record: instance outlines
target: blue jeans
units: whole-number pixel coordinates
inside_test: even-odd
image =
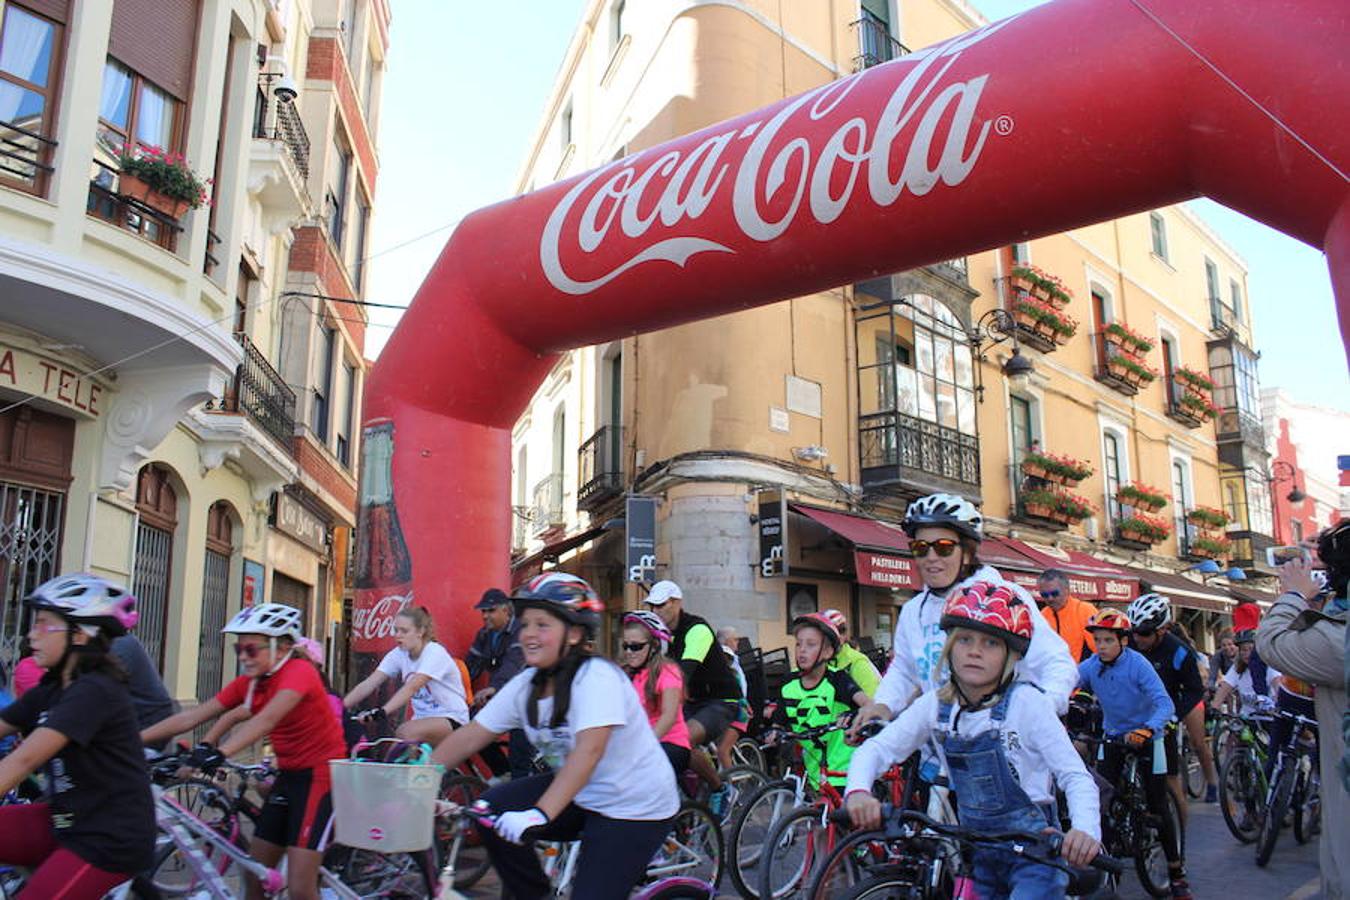
[[[973,855],[973,877],[977,897],[981,900],[1008,898],[1012,900],[1043,900],[1047,898],[1064,898],[1070,875],[1062,870],[1041,864],[999,848],[979,848]]]

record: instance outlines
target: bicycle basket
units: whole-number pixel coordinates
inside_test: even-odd
[[[336,841],[347,846],[383,852],[407,852],[424,850],[432,844],[435,807],[444,770],[440,765],[383,763],[360,760],[331,760],[332,798]]]

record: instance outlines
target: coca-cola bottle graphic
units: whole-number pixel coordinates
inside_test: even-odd
[[[367,424],[363,431],[360,501],[357,520],[354,579],[355,594],[350,634],[353,675],[359,680],[369,674],[392,643],[395,616],[412,602],[412,560],[399,522],[394,495],[392,474],[394,423],[387,419],[377,419]]]

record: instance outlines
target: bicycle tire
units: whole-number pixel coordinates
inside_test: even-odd
[[[385,853],[333,844],[325,852],[322,865],[346,887],[362,898],[386,900],[424,900],[435,895],[438,885],[438,872],[434,847],[425,851]]]
[[[770,781],[762,769],[747,765],[735,765],[719,771],[719,776],[725,784],[729,784],[734,788],[733,799],[719,815],[719,824],[723,827],[732,820],[736,813],[758,789]]]
[[[1280,767],[1276,782],[1270,793],[1270,799],[1258,835],[1255,858],[1258,866],[1263,867],[1269,862],[1278,841],[1278,837],[1291,802],[1297,776],[1296,759],[1286,760],[1286,764]]]
[[[671,830],[648,866],[646,878],[653,880],[690,879],[717,885],[726,869],[726,849],[720,825],[708,806],[685,799],[671,825]],[[698,859],[684,862],[682,857],[691,851]],[[679,871],[661,871],[658,866],[675,866]]]
[[[1206,784],[1204,771],[1200,755],[1195,746],[1190,740],[1188,735],[1183,735],[1182,761],[1183,782],[1186,795],[1193,800],[1201,800],[1205,794]]]
[[[801,896],[806,900],[834,900],[863,882],[885,875],[904,878],[912,885],[927,885],[930,879],[933,857],[921,849],[916,849],[914,842],[887,836],[883,830],[853,831],[834,846],[813,871]]]
[[[1315,770],[1309,773],[1300,772],[1300,783],[1297,787],[1294,808],[1293,833],[1298,844],[1305,844],[1312,840],[1320,831],[1321,807],[1320,784]]]
[[[191,813],[241,850],[247,850],[248,842],[239,830],[240,815],[215,783],[206,779],[192,778],[165,785],[165,792],[175,791],[177,800]],[[157,850],[147,878],[151,887],[165,897],[184,896],[197,889],[198,882],[195,871],[183,858],[178,847],[171,840]],[[220,862],[216,867],[232,890],[242,895],[244,888],[243,876],[232,861]],[[208,860],[215,860],[219,852],[213,845],[203,843],[200,849]]]
[[[822,821],[822,809],[816,805],[797,809],[778,820],[765,840],[763,854],[760,861],[757,897],[761,900],[783,900],[794,895],[808,880],[816,863],[823,857],[822,848],[832,827]]]
[[[732,749],[732,757],[736,764],[750,766],[766,773],[766,761],[763,751],[755,739],[747,737],[742,737],[736,741]]]
[[[453,827],[464,827],[465,831],[454,864],[455,876],[453,886],[457,889],[466,889],[479,881],[491,867],[491,862],[476,827],[462,823],[450,826],[443,820],[438,819],[436,823],[435,843],[438,859],[443,866],[448,862],[447,857],[453,842]],[[450,774],[443,778],[440,795],[442,799],[463,807],[471,805],[488,787],[485,781],[475,776],[462,774]]]
[[[704,883],[696,879],[678,877],[664,879],[648,886],[634,896],[633,900],[714,900],[717,894],[715,886]]]
[[[902,874],[892,873],[884,873],[866,880],[855,886],[842,895],[836,900],[925,900],[932,895],[922,886],[916,886]]]
[[[1251,843],[1256,839],[1260,824],[1257,803],[1254,796],[1258,782],[1251,755],[1246,752],[1238,752],[1228,758],[1219,772],[1219,805],[1226,825],[1237,840],[1242,843]]]
[[[758,868],[763,842],[779,816],[796,807],[795,790],[790,782],[783,780],[767,783],[755,792],[738,811],[732,820],[732,825],[728,835],[728,868],[734,886],[741,897],[758,899]]]
[[[1163,830],[1160,825],[1146,829],[1154,832],[1155,839],[1135,848],[1134,859],[1136,873],[1143,888],[1153,897],[1166,898],[1171,896],[1171,882],[1167,857],[1163,845]],[[1182,844],[1182,829],[1179,812],[1174,796],[1168,790],[1164,794],[1164,816],[1171,819],[1174,834],[1178,836],[1178,843]],[[1176,847],[1178,858],[1183,858],[1184,845]]]

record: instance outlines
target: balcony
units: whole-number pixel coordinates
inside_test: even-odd
[[[1173,376],[1171,383],[1167,385],[1167,395],[1166,416],[1192,429],[1201,427],[1207,419],[1202,407],[1187,398],[1198,396],[1180,376]]]
[[[132,233],[171,252],[175,250],[178,235],[184,230],[177,219],[156,209],[142,201],[119,192],[120,181],[117,169],[96,160],[94,164],[94,175],[90,182],[87,204],[87,215],[103,220]]]
[[[933,264],[929,268],[946,278],[964,284],[968,284],[969,277],[968,262],[967,257],[961,257],[946,260]]]
[[[1053,531],[1062,531],[1068,527],[1068,521],[1056,515],[1047,504],[1040,502],[1039,493],[1050,489],[1049,483],[1044,479],[1024,475],[1019,466],[1009,466],[1009,476],[1013,489],[1013,507],[1009,516],[1015,521],[1035,527]],[[1028,495],[1032,502],[1028,504]]]
[[[979,440],[976,436],[898,412],[887,411],[859,417],[859,443],[863,488],[889,493],[921,495],[941,491],[977,496],[980,483]]]
[[[278,233],[310,214],[311,203],[307,183],[309,175],[310,141],[295,103],[275,98],[269,82],[279,76],[261,75],[258,93],[249,163],[248,192],[256,198],[264,211],[269,231]]]
[[[556,472],[543,479],[534,486],[532,493],[532,533],[537,536],[564,524],[563,507],[563,473]]]
[[[1216,438],[1219,443],[1240,443],[1255,448],[1263,448],[1265,444],[1264,430],[1260,417],[1237,408],[1225,408],[1219,411],[1216,421]]]
[[[1246,570],[1250,573],[1254,571],[1260,574],[1273,574],[1266,563],[1265,552],[1268,548],[1277,545],[1273,537],[1261,532],[1249,530],[1228,531],[1226,536],[1231,542],[1231,565]]]
[[[857,36],[858,53],[853,60],[853,72],[855,73],[909,54],[910,50],[896,40],[890,33],[887,24],[868,13],[864,12],[863,17],[851,23],[850,28],[854,30]]]
[[[1098,332],[1093,335],[1097,348],[1097,363],[1094,370],[1094,379],[1128,396],[1133,396],[1138,393],[1140,386],[1153,379],[1146,380],[1140,370],[1138,360],[1106,341],[1104,332]]]
[[[56,170],[49,162],[58,143],[15,123],[0,121],[0,177],[7,182],[17,182],[18,186],[41,195],[45,194],[46,179]]]
[[[589,511],[597,508],[609,500],[623,493],[622,456],[622,430],[620,426],[608,425],[598,429],[578,450],[578,486],[577,503],[578,509]]]
[[[295,422],[296,397],[294,393],[253,342],[244,333],[236,333],[235,338],[244,350],[244,359],[238,367],[230,390],[220,405],[222,412],[245,413],[265,432],[288,452],[292,451]]]

